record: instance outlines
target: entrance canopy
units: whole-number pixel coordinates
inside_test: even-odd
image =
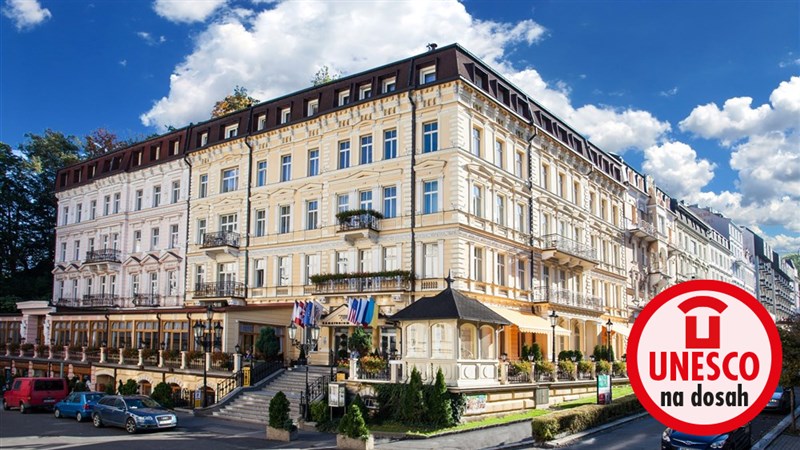
[[[494,311],[508,320],[514,325],[518,326],[521,332],[530,333],[541,333],[543,334],[552,333],[552,328],[548,320],[539,316],[510,309],[498,306],[488,306]],[[569,331],[557,325],[555,329],[556,334],[566,336],[571,335]]]

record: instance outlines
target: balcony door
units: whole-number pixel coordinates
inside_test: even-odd
[[[233,233],[237,232],[238,227],[237,226],[237,214],[231,214],[229,215],[224,215],[220,216],[220,227],[219,232],[226,232]]]
[[[221,284],[229,285],[236,281],[236,263],[232,262],[228,263],[222,263],[218,264],[218,282]]]

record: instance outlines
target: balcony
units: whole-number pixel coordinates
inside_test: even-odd
[[[650,285],[659,291],[667,286],[669,282],[672,277],[669,274],[666,264],[656,262],[651,264],[648,271],[648,276]]]
[[[240,243],[240,235],[237,233],[229,231],[218,231],[220,232],[207,233],[203,234],[201,248],[204,249],[207,256],[212,258],[221,253],[226,253],[234,256],[238,256],[238,251]]]
[[[581,310],[595,314],[601,314],[605,311],[600,298],[565,289],[554,289],[547,287],[538,287],[533,290],[533,303],[547,303]]]
[[[222,299],[226,300],[235,299],[244,299],[246,291],[244,283],[233,281],[224,281],[222,282],[216,282],[198,283],[195,285],[194,298],[199,299]]]
[[[626,221],[626,232],[631,235],[646,242],[652,242],[657,240],[657,231],[654,225],[642,219],[635,220],[637,221],[629,220]]]
[[[553,261],[560,265],[572,268],[579,266],[585,270],[591,270],[597,266],[596,251],[590,246],[579,242],[573,239],[567,238],[557,234],[549,234],[542,237],[542,261]]]
[[[121,260],[121,252],[116,249],[102,249],[98,250],[87,251],[84,266],[95,272],[104,271],[120,264]]]
[[[134,307],[156,307],[160,306],[161,302],[161,297],[159,294],[137,293],[132,298],[132,302]]]
[[[380,230],[379,223],[383,216],[381,213],[373,210],[361,209],[359,210],[352,210],[340,212],[336,216],[339,223],[339,228],[337,232],[342,234],[347,241],[353,243],[360,239],[376,239]]]
[[[343,293],[359,293],[382,292],[405,291],[410,290],[411,284],[409,273],[401,270],[395,272],[380,274],[325,274],[312,276],[311,280],[314,285],[313,293],[318,294]]]
[[[121,300],[120,296],[109,294],[88,294],[90,295],[85,295],[81,298],[68,298],[64,297],[60,298],[55,302],[55,306],[61,307],[78,308],[103,308],[118,307]]]

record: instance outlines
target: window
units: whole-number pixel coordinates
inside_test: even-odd
[[[168,278],[168,290],[167,294],[171,296],[177,295],[178,291],[177,282],[177,270],[172,270],[167,272]]]
[[[542,164],[541,168],[540,181],[540,187],[541,187],[546,190],[549,190],[550,186],[549,185],[549,173],[550,167],[546,164]]]
[[[473,250],[473,281],[484,281],[483,272],[484,271],[483,264],[483,249],[476,246]]]
[[[78,223],[82,222],[81,221],[82,211],[82,204],[80,203],[79,202],[76,206],[76,218],[75,222]]]
[[[464,324],[459,327],[460,354],[459,355],[460,359],[478,359],[477,338],[475,325],[469,324]]]
[[[393,247],[383,247],[383,270],[388,271],[397,270],[398,268],[397,247],[391,246]]]
[[[257,123],[257,130],[259,131],[265,129],[266,125],[266,116],[267,115],[263,114],[258,116]]]
[[[607,208],[607,202],[605,199],[601,200],[600,214],[602,219],[605,220],[607,219],[607,213],[608,215]]]
[[[238,218],[237,214],[229,214],[225,215],[220,215],[220,225],[219,232],[233,233],[237,232],[238,228]]]
[[[265,259],[256,259],[254,267],[254,287],[265,287]]]
[[[291,155],[283,155],[281,158],[281,182],[291,181],[291,166],[292,160]]]
[[[305,277],[304,284],[307,285],[311,284],[310,277],[319,273],[319,254],[314,254],[312,255],[305,255]]]
[[[202,132],[200,136],[200,147],[207,145],[208,141],[208,132]]]
[[[170,248],[178,248],[179,244],[179,226],[176,224],[174,224],[170,226]]]
[[[476,156],[480,157],[481,153],[481,130],[477,128],[472,128],[472,145],[471,150],[472,154],[476,155]]]
[[[507,285],[506,272],[506,260],[505,255],[497,254],[496,257],[496,275],[495,284],[503,286]]]
[[[309,151],[308,162],[308,176],[315,176],[319,174],[319,149],[313,149]]]
[[[206,219],[198,219],[197,222],[197,243],[201,244],[203,243],[204,235],[206,234],[207,230],[207,224]]]
[[[173,142],[172,151],[172,155],[177,155],[179,154],[180,146],[180,142],[177,140]]]
[[[452,359],[454,354],[454,329],[451,324],[438,323],[431,325],[431,358]]]
[[[74,241],[74,251],[73,260],[80,260],[80,241],[78,240],[76,241]]]
[[[66,260],[67,247],[67,243],[63,241],[60,245],[60,261],[65,262]]]
[[[283,234],[290,232],[291,216],[290,218],[291,211],[291,207],[288,205],[280,206],[279,223],[279,233]]]
[[[370,98],[372,94],[372,89],[371,85],[363,85],[359,87],[359,100],[364,100]]]
[[[362,136],[360,139],[361,144],[360,153],[360,164],[368,164],[373,162],[373,141],[372,136]]]
[[[277,264],[276,264],[278,272],[277,275],[277,286],[289,286],[289,257],[283,256],[278,256],[277,259]]]
[[[525,261],[518,258],[517,263],[517,270],[518,288],[524,290],[526,285],[525,280]]]
[[[206,174],[201,174],[199,178],[199,198],[203,198],[207,197],[208,189],[208,175]]]
[[[423,244],[423,251],[424,262],[423,271],[423,278],[440,278],[439,269],[439,251],[438,244],[434,243],[429,244]]]
[[[556,194],[560,197],[565,198],[566,192],[566,178],[565,174],[561,173],[558,173],[558,181],[556,187]]]
[[[93,199],[90,203],[89,218],[89,220],[94,220],[96,217],[96,213],[97,201]]]
[[[229,169],[223,170],[222,174],[222,178],[221,193],[231,192],[238,189],[238,168],[233,168]]]
[[[173,181],[172,184],[172,188],[171,203],[174,203],[173,204],[178,202],[180,198],[180,181]]]
[[[572,199],[575,204],[579,206],[582,206],[582,202],[580,200],[580,186],[578,182],[574,182],[572,188]]]
[[[433,152],[438,150],[438,122],[430,122],[423,124],[423,153]]]
[[[344,212],[349,210],[349,195],[347,194],[341,194],[337,196],[337,212],[339,213]]]
[[[110,210],[111,198],[108,194],[104,198],[103,211],[103,215],[106,216],[110,214]]]
[[[384,79],[382,82],[382,93],[386,93],[393,92],[396,90],[396,80],[395,76],[390,78]]]
[[[135,193],[135,201],[134,210],[137,211],[141,210],[143,206],[143,190],[136,190]]]
[[[152,272],[148,275],[150,275],[150,290],[149,294],[153,295],[157,295],[159,292],[159,287],[158,272]],[[141,322],[138,323],[141,324]]]
[[[255,211],[255,237],[262,237],[266,235],[266,209],[259,209]]]
[[[201,264],[197,265],[196,264],[195,273],[195,283],[197,287],[202,286],[202,285],[205,281],[205,266]]]
[[[473,185],[472,194],[472,210],[474,215],[478,217],[483,217],[483,188],[477,185]]]
[[[152,196],[152,207],[157,207],[160,205],[161,193],[161,185],[157,185],[153,187]]]
[[[113,213],[116,214],[120,212],[121,193],[116,193],[114,194],[113,209]]]
[[[291,115],[291,109],[292,108],[289,107],[281,109],[281,119],[280,124],[285,124],[289,122]]]
[[[385,219],[393,218],[397,216],[397,194],[395,185],[390,187],[385,187],[383,190],[383,213]]]
[[[427,84],[436,81],[436,70],[435,66],[429,66],[421,69],[420,72],[420,84]]]
[[[263,160],[257,162],[257,180],[256,184],[258,187],[265,186],[267,177],[267,162]]]
[[[313,230],[317,228],[318,224],[318,200],[310,200],[306,202],[306,230]]]
[[[350,164],[350,141],[342,141],[339,143],[338,166],[339,169],[349,168]]]
[[[503,143],[499,140],[495,142],[495,154],[494,156],[495,160],[494,162],[496,166],[502,169],[504,168],[504,156]]]
[[[224,132],[225,139],[229,139],[237,136],[238,132],[238,124],[235,124],[225,127]]]
[[[349,269],[349,260],[347,252],[336,252],[336,265],[337,271],[336,273],[340,274],[344,274],[348,273]]]
[[[423,214],[429,214],[438,212],[438,181],[428,181],[423,183],[423,204],[424,202],[423,210]]]
[[[359,194],[359,199],[360,201],[359,208],[363,210],[373,210],[372,203],[372,191],[361,191]]]
[[[384,131],[384,160],[392,159],[397,157],[397,131],[393,129]]]
[[[159,245],[160,229],[158,228],[152,228],[151,231],[151,250],[155,250],[158,249]]]
[[[338,97],[338,106],[342,106],[347,105],[350,101],[350,94],[349,90],[344,90],[339,92]]]
[[[141,250],[142,234],[141,230],[134,230],[133,235],[133,251],[136,252],[140,252]]]
[[[69,206],[64,206],[62,209],[61,225],[67,225],[68,223]]]
[[[523,154],[520,152],[515,152],[515,160],[514,162],[515,166],[514,170],[516,176],[522,178],[523,176]]]
[[[525,208],[523,204],[516,204],[516,227],[519,232],[525,232]]]
[[[484,325],[480,327],[480,357],[483,359],[496,359],[495,350],[495,343],[494,345],[495,335],[494,330],[489,326]]]
[[[497,194],[496,198],[495,213],[496,219],[496,223],[502,226],[505,226],[506,222],[505,202],[505,198]]]
[[[316,100],[309,100],[307,104],[307,115],[308,117],[313,116],[317,114],[319,109],[319,101],[315,99]]]

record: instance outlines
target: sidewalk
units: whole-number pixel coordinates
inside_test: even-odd
[[[425,439],[409,439],[391,442],[384,440],[376,441],[375,448],[383,450],[395,449],[418,450],[455,450],[504,447],[525,444],[526,449],[533,445],[530,420],[511,424],[457,433]]]
[[[793,450],[800,449],[800,435],[795,435],[789,434],[791,428],[787,428],[783,433],[768,446],[766,450]],[[798,426],[800,429],[800,419],[798,419]]]

